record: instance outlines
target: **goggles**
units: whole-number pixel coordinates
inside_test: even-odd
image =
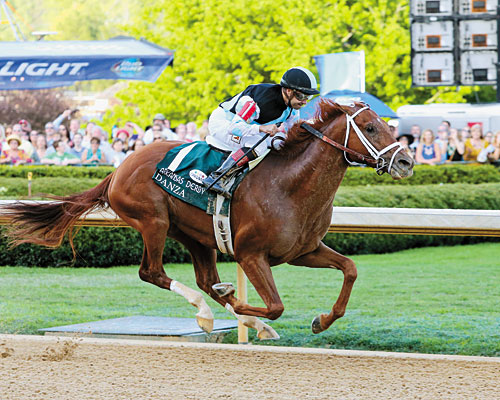
[[[300,101],[309,100],[314,96],[312,95],[308,95],[296,90],[293,90],[294,95],[296,98],[296,99]]]

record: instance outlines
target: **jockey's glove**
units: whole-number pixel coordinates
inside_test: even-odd
[[[285,137],[276,135],[272,138],[271,142],[271,146],[274,150],[279,151],[284,147],[285,143]]]

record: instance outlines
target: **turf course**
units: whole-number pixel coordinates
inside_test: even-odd
[[[272,324],[282,338],[269,345],[282,345],[474,355],[500,356],[500,246],[497,242],[465,246],[415,249],[389,254],[352,257],[357,263],[359,275],[353,291],[346,315],[325,332],[315,336],[310,330],[310,322],[318,313],[329,311],[339,292],[343,276],[339,271],[302,268],[284,265],[272,269],[285,309],[283,316]],[[93,269],[0,267],[0,333],[36,334],[39,328],[133,315],[193,317],[196,311],[181,297],[143,282],[137,276],[138,267],[119,267],[108,269]],[[168,275],[195,288],[194,275],[190,264],[165,265]],[[219,264],[221,280],[236,282],[235,264]],[[231,318],[228,313],[206,296],[216,318]],[[262,304],[253,288],[249,284],[249,301],[256,305]],[[227,337],[226,342],[237,342],[237,336],[235,332]],[[255,339],[252,330],[249,338]]]

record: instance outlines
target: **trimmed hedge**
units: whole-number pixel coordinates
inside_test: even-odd
[[[136,265],[140,263],[142,254],[142,239],[137,231],[126,228],[100,228],[82,228],[74,240],[78,255],[74,262],[70,246],[66,243],[59,249],[48,249],[26,244],[12,250],[8,250],[5,238],[0,239],[0,265],[48,266],[107,267],[118,265]],[[500,209],[500,183],[475,185],[439,185],[404,187],[398,186],[360,187],[341,187],[335,201],[335,206],[361,206],[384,207],[477,209]],[[328,234],[323,242],[343,254],[362,254],[391,252],[415,247],[464,244],[488,241],[499,241],[499,238],[404,235],[353,234]],[[184,248],[173,240],[168,239],[163,257],[164,263],[190,262],[190,256]],[[220,260],[229,260],[226,255]]]
[[[378,176],[372,168],[354,167],[348,169],[342,185],[347,186],[380,185],[413,185],[457,183],[475,183],[500,182],[500,169],[488,164],[446,164],[437,166],[415,165],[414,174],[411,178],[397,181],[392,179],[389,175]],[[71,167],[49,166],[8,166],[2,165],[0,169],[0,176],[8,178],[26,178],[28,172],[33,172],[34,180],[43,177],[60,177],[104,179],[107,175],[115,170],[113,167]]]
[[[28,172],[32,172],[34,178],[45,177],[61,177],[84,178],[96,178],[103,179],[117,168],[110,166],[63,166],[41,165],[22,165],[18,166],[6,165],[0,165],[0,176],[4,177],[19,178],[27,178]]]
[[[500,169],[490,164],[444,164],[439,166],[419,165],[414,166],[414,173],[411,178],[399,180],[394,180],[387,174],[380,176],[376,175],[371,168],[348,168],[345,178],[341,185],[348,186],[377,185],[412,185],[446,184],[457,183],[466,183],[475,184],[493,182],[500,182]]]
[[[4,233],[5,228],[0,228],[0,265],[50,267],[95,267],[99,268],[123,265],[139,265],[142,257],[143,245],[141,235],[133,229],[127,228],[106,228],[82,227],[79,231],[74,241],[75,249],[77,254],[75,259],[70,246],[66,239],[61,247],[54,249],[28,244],[23,244],[13,249],[9,249]],[[171,239],[167,239],[163,259],[165,263],[178,263],[191,261],[189,254],[182,245]]]
[[[66,177],[41,177],[32,180],[32,195],[36,197],[38,193],[43,193],[61,196],[84,191],[92,188],[100,183],[103,180],[99,178],[80,178],[76,177],[72,178]],[[28,197],[28,183],[27,179],[18,177],[14,178],[0,178],[0,196],[12,198]]]
[[[411,186],[380,186],[358,187],[340,186],[334,201],[334,206],[359,207],[423,208],[452,209],[473,209],[500,210],[500,183],[484,183],[475,185],[471,184],[454,184]]]

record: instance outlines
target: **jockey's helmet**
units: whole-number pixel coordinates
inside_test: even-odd
[[[286,71],[283,76],[281,80],[280,85],[285,88],[293,89],[308,95],[320,94],[317,88],[317,82],[315,77],[312,72],[305,68],[301,67],[293,67]]]

